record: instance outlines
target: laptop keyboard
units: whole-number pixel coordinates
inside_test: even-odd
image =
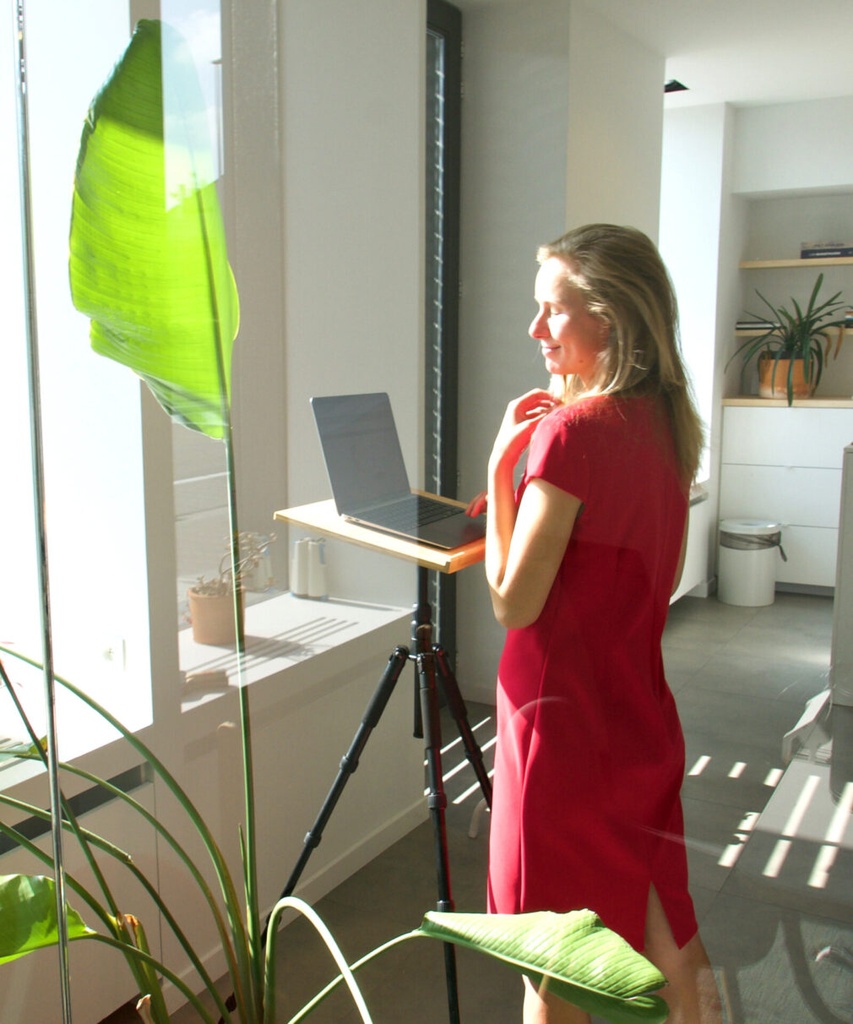
[[[369,518],[375,524],[389,529],[410,532],[434,522],[456,515],[463,510],[458,507],[420,496],[414,496],[411,500],[405,500],[379,508],[371,510]]]

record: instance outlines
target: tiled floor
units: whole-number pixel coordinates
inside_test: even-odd
[[[827,708],[789,744],[792,758],[786,761],[784,735],[800,721],[810,699],[826,691],[832,622],[830,599],[779,593],[773,606],[757,609],[732,608],[713,601],[685,600],[674,606],[667,629],[665,650],[670,682],[677,698],[687,740],[688,772],[683,791],[693,890],[706,945],[721,974],[733,1021],[749,1024],[798,1024],[853,1021],[853,832],[850,815],[853,792],[853,708]]]
[[[735,608],[711,599],[684,598],[673,607],[665,636],[666,669],[681,712],[687,741],[688,773],[683,790],[693,893],[705,942],[719,975],[731,1024],[849,1024],[853,1019],[853,824],[853,709],[825,707],[795,738],[784,739],[827,686],[833,602],[821,597],[777,593],[775,604],[764,608]],[[317,908],[350,959],[417,924],[436,899],[433,833],[427,822],[326,897]],[[441,946],[419,939],[394,949],[363,972],[364,993],[375,1022],[431,1023],[448,1019]],[[451,774],[462,758],[458,741],[443,754],[448,800],[447,820],[453,893],[458,910],[483,909],[488,819],[475,840],[467,835],[478,794],[470,767]],[[512,970],[460,950],[458,968],[461,1020],[478,1024],[519,1024],[521,983]],[[321,985],[332,970],[307,926],[297,922],[286,931],[281,968],[282,1015]],[[344,994],[336,992],[310,1019],[313,1024],[332,1024],[360,1019]],[[490,707],[475,705],[467,710],[488,765],[493,724]],[[452,724],[444,726],[445,743],[455,739]]]

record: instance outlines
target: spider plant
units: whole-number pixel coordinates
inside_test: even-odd
[[[840,333],[845,324],[845,317],[837,314],[847,306],[840,299],[840,291],[824,301],[818,302],[818,295],[823,283],[822,272],[817,278],[805,309],[794,298],[790,300],[791,309],[784,305],[774,306],[759,290],[755,291],[767,308],[770,317],[760,318],[757,314],[749,313],[758,322],[768,321],[771,326],[758,335],[751,337],[740,345],[727,363],[727,367],[739,355],[746,366],[754,358],[772,363],[770,374],[774,386],[781,387],[783,378],[788,405],[792,404],[795,394],[795,372],[799,361],[804,381],[812,392],[819,384],[829,353],[829,331],[838,327]]]
[[[542,981],[575,1004],[617,1022],[664,1020],[667,1008],[654,993],[665,981],[658,971],[586,910],[567,915],[518,915],[509,918],[429,913],[420,927],[393,940],[350,969],[312,910],[291,896],[278,903],[262,930],[255,862],[256,835],[247,685],[239,686],[246,818],[241,834],[242,877],[238,886],[207,823],[160,757],[80,687],[50,672],[51,684],[62,686],[107,721],[151,768],[201,839],[203,855],[192,856],[160,819],[123,790],[71,763],[48,765],[54,772],[101,788],[141,816],[202,896],[224,953],[232,999],[225,1000],[156,885],[119,843],[83,828],[63,794],[52,819],[81,846],[92,882],[66,874],[54,855],[42,851],[12,824],[0,819],[0,830],[41,863],[44,873],[0,877],[0,964],[65,941],[98,941],[123,954],[140,994],[139,1014],[150,1024],[167,1024],[169,1013],[161,985],[165,979],[192,1005],[203,1024],[274,1024],[276,944],[282,912],[292,907],[307,915],[324,934],[364,1021],[371,1020],[352,973],[398,941],[427,936],[481,950]],[[71,290],[75,306],[91,318],[91,341],[97,351],[130,367],[145,380],[169,416],[225,443],[231,510],[231,575],[238,576],[240,559],[231,440],[230,361],[239,318],[237,290],[227,260],[224,232],[206,142],[201,136],[203,106],[185,46],[166,25],[141,20],[115,70],[92,104],[83,132],[75,182],[70,249]],[[117,902],[101,864],[115,860],[140,884],[156,910],[157,922],[175,936],[193,972],[189,982],[150,951],[143,923]],[[29,741],[2,754],[48,763],[41,738],[35,734],[2,662],[0,676],[27,729]],[[51,813],[0,791],[0,805],[34,818],[51,819]],[[52,873],[72,892],[96,927],[59,897]],[[239,587],[233,588],[239,667],[244,649]],[[0,648],[3,655],[34,667],[39,664],[11,648]],[[325,990],[293,1019],[306,1017]],[[175,90],[179,102],[173,105],[164,91]]]

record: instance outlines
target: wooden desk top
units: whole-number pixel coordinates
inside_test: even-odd
[[[273,519],[291,523],[322,534],[349,542],[365,548],[413,562],[423,567],[446,573],[453,573],[483,560],[485,549],[485,539],[480,539],[455,549],[447,550],[411,541],[362,526],[348,521],[338,514],[332,498],[327,500],[276,511]],[[460,507],[465,507],[464,503],[459,502]]]

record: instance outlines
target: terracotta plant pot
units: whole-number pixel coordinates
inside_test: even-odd
[[[763,398],[787,398],[787,388],[790,360],[782,359],[774,363],[773,358],[763,357],[758,361],[759,381],[759,396]],[[813,367],[812,380],[807,382],[804,376],[804,360],[795,358],[792,382],[793,398],[809,398],[814,394],[816,383]]]
[[[234,645],[236,638],[233,597],[230,593],[223,595],[212,595],[200,593],[190,588],[187,593],[189,604],[189,611],[194,641],[201,644],[223,646]]]

